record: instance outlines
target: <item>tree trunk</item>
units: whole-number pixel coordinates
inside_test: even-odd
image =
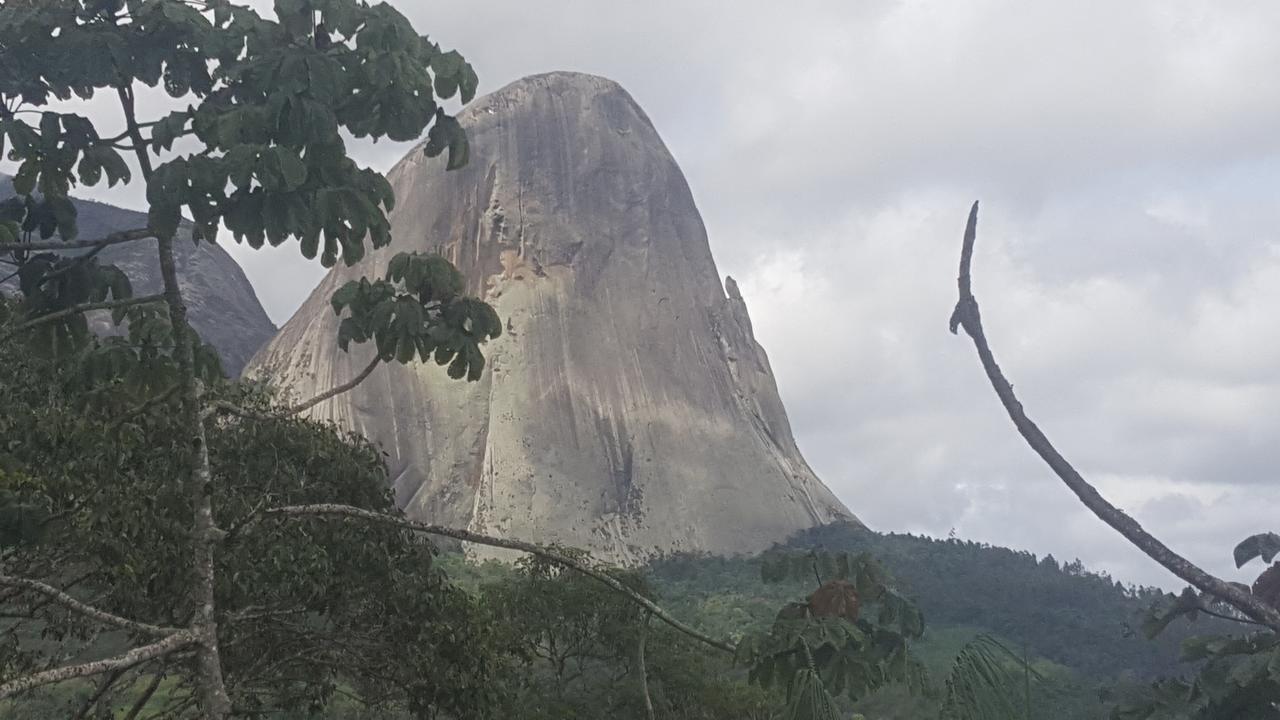
[[[179,369],[183,420],[188,428],[192,463],[188,483],[194,517],[191,530],[193,575],[190,596],[195,608],[191,628],[199,641],[197,652],[197,683],[202,710],[209,720],[223,720],[231,714],[231,703],[224,684],[219,654],[215,608],[215,548],[220,534],[214,520],[212,508],[212,476],[202,412],[201,389],[195,371],[190,328],[176,272],[172,238],[161,238],[158,243],[160,266],[175,344],[174,357]]]

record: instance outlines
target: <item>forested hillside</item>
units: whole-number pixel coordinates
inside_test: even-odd
[[[1177,661],[1178,646],[1191,632],[1210,633],[1224,629],[1210,623],[1176,624],[1154,641],[1137,632],[1140,613],[1162,594],[1156,589],[1125,587],[1074,562],[1062,565],[1024,552],[970,542],[871,532],[852,525],[828,525],[794,537],[784,551],[802,554],[814,548],[869,554],[880,559],[900,590],[924,610],[925,633],[912,649],[928,671],[930,688],[923,693],[892,685],[855,704],[839,699],[846,711],[863,713],[869,720],[900,720],[937,717],[945,677],[961,648],[978,635],[988,633],[1027,658],[1042,677],[1032,688],[1033,716],[1047,720],[1078,720],[1108,717],[1101,693],[1127,676],[1139,681],[1186,670]],[[471,563],[455,550],[443,553],[437,564],[471,597],[477,617],[491,624],[487,643],[471,647],[476,659],[493,669],[493,691],[507,718],[541,720],[603,717],[644,719],[636,660],[640,613],[628,600],[591,579],[541,563]],[[800,581],[770,584],[761,582],[761,556],[732,558],[683,556],[660,559],[644,568],[617,572],[626,582],[652,593],[671,613],[716,637],[736,638],[771,626],[781,605],[811,593],[813,584]],[[770,718],[783,709],[781,698],[748,682],[746,669],[661,625],[653,624],[648,630],[647,680],[662,717],[721,719]],[[93,692],[92,683],[59,687],[6,710],[39,720],[62,718]],[[340,700],[321,717],[340,718],[400,717],[377,714]]]
[[[1197,626],[1180,622],[1152,641],[1142,636],[1140,615],[1164,594],[1158,589],[1126,586],[1073,562],[1063,564],[1025,552],[971,542],[872,532],[853,525],[833,524],[797,535],[784,548],[799,552],[814,548],[869,554],[881,561],[901,590],[924,610],[925,636],[913,647],[928,669],[934,685],[939,686],[959,650],[974,637],[988,632],[1018,652],[1025,652],[1046,680],[1036,683],[1033,701],[1037,718],[1069,720],[1108,717],[1100,694],[1125,679],[1144,680],[1186,672],[1187,666],[1178,661],[1179,645],[1190,635],[1230,631],[1226,624],[1204,619]],[[761,557],[739,558],[680,556],[654,561],[642,573],[665,607],[715,636],[740,636],[749,629],[769,627],[782,604],[812,592],[812,583],[762,584]],[[682,682],[716,690],[700,696],[702,717],[733,717],[716,698],[734,698],[726,703],[755,700],[768,707],[767,699],[740,685],[747,673],[669,636],[678,652],[668,645],[666,661],[682,669]],[[901,687],[889,687],[856,705],[869,718],[936,718],[938,697],[914,696]],[[477,593],[514,582],[511,570],[494,562],[475,566],[452,554],[445,560],[455,580]],[[604,696],[627,697],[615,675],[585,673],[572,679],[566,696],[590,707]],[[663,660],[652,659],[650,671],[666,678]],[[609,593],[599,590],[594,602],[605,602]],[[626,658],[625,646],[616,651]]]
[[[1098,693],[1123,678],[1144,679],[1186,672],[1186,666],[1178,661],[1180,642],[1190,635],[1229,631],[1226,624],[1204,619],[1197,625],[1178,623],[1153,641],[1140,633],[1141,613],[1163,595],[1159,589],[1124,586],[1104,574],[1092,573],[1077,562],[1059,563],[1050,557],[1039,559],[1031,553],[959,540],[943,540],[900,534],[880,534],[853,526],[833,524],[800,534],[787,545],[794,549],[818,548],[872,554],[890,571],[900,590],[920,606],[927,622],[924,637],[914,646],[936,679],[942,676],[963,644],[980,633],[992,633],[1014,649],[1038,660],[1038,667],[1052,678],[1052,689],[1046,688],[1047,718],[1105,717]],[[667,603],[681,616],[696,617],[712,631],[728,633],[746,623],[769,623],[781,601],[807,591],[797,586],[761,585],[759,558],[678,557],[655,562],[651,567],[653,581]],[[880,713],[889,713],[909,702],[905,694],[889,691],[870,706]],[[907,717],[911,715],[871,714],[867,717]]]

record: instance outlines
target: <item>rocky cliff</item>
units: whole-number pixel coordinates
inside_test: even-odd
[[[583,546],[616,560],[632,560],[660,551],[691,550],[730,554],[760,549],[794,531],[852,515],[811,471],[797,448],[764,351],[754,340],[745,304],[731,279],[723,289],[701,221],[682,173],[643,111],[618,84],[594,76],[556,73],[526,78],[474,102],[461,116],[471,142],[471,163],[453,173],[415,149],[389,173],[399,201],[392,216],[394,242],[356,267],[334,269],[250,365],[304,398],[353,377],[372,357],[367,348],[338,352],[330,294],[351,277],[382,274],[393,253],[410,250],[443,252],[467,276],[471,292],[486,297],[504,320],[508,332],[485,348],[490,365],[478,383],[453,382],[435,365],[384,366],[357,389],[313,408],[314,413],[380,441],[387,453],[397,499],[413,517],[505,536]]]
[[[238,376],[250,357],[277,331],[260,304],[252,286],[237,263],[221,248],[214,244],[190,242],[190,227],[184,227],[175,246],[175,258],[179,278],[189,310],[190,323],[203,339],[218,349],[225,372],[232,377]],[[154,241],[145,240],[106,248],[99,256],[100,262],[119,266],[130,277],[136,296],[160,292],[162,285]],[[95,239],[116,231],[146,227],[147,219],[145,214],[96,202],[76,199],[79,239]],[[112,327],[104,311],[92,319],[96,331],[111,332]],[[0,174],[0,198],[11,196],[10,178]]]

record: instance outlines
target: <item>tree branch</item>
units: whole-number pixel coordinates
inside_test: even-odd
[[[164,678],[165,664],[162,664],[160,668],[153,674],[151,679],[141,695],[137,699],[125,715],[123,720],[135,720],[140,712],[144,709],[160,685]]]
[[[290,407],[287,412],[293,414],[305,411],[324,401],[353,389],[370,376],[375,369],[381,364],[381,359],[375,355],[373,360],[354,378],[348,382],[323,392],[308,400]]]
[[[116,309],[163,301],[163,295],[156,294],[136,297],[80,304],[51,313],[39,316],[31,320],[14,327],[6,333],[0,336],[0,342],[4,342],[21,333],[44,324],[51,322],[73,315],[96,310]]]
[[[215,400],[207,403],[205,407],[201,412],[201,419],[205,420],[212,416],[220,414],[231,415],[245,419],[258,420],[269,420],[281,416],[255,411],[227,401]]]
[[[343,517],[375,522],[433,535],[448,537],[471,543],[520,551],[535,555],[593,578],[630,599],[676,630],[719,650],[731,653],[736,652],[733,644],[709,636],[677,620],[655,603],[604,572],[581,560],[567,556],[549,548],[525,541],[488,536],[465,530],[432,525],[340,504],[314,504],[267,509],[263,514],[293,517]]]
[[[149,182],[153,171],[151,160],[146,148],[146,144],[141,132],[142,125],[138,122],[136,115],[134,97],[132,90],[132,83],[127,85],[123,84],[117,87],[117,92],[126,123],[126,132],[133,144],[144,179]]]
[[[119,668],[110,672],[100,683],[94,693],[85,700],[71,720],[85,720],[90,712],[111,688],[128,670],[128,668]]]
[[[639,683],[647,720],[656,720],[648,683],[645,652],[649,623],[652,615],[646,613],[640,628],[637,646],[637,666]]]
[[[4,699],[29,690],[75,678],[84,677],[130,668],[149,660],[163,656],[197,642],[197,638],[189,631],[179,631],[153,644],[136,648],[118,656],[98,661],[52,669],[12,680],[0,685],[0,699]]]
[[[60,251],[89,248],[97,248],[156,237],[154,232],[144,228],[117,232],[95,240],[47,241],[24,243],[6,243],[0,244],[0,253],[19,251]]]
[[[37,593],[77,613],[102,623],[142,634],[165,637],[178,633],[178,629],[162,627],[128,619],[93,607],[76,599],[62,590],[35,580],[5,575],[0,575],[0,586],[17,588]]]
[[[1250,618],[1280,633],[1280,611],[1252,595],[1208,573],[1172,550],[1146,531],[1139,523],[1104,498],[1056,449],[1035,423],[1030,420],[999,367],[990,348],[982,325],[977,301],[972,292],[970,268],[976,236],[978,205],[975,201],[969,216],[963,240],[958,280],[959,299],[950,320],[950,329],[954,335],[961,326],[972,339],[984,370],[1002,404],[1019,432],[1029,445],[1093,514],[1118,532],[1133,545],[1178,577],[1203,592],[1231,605]]]
[[[305,411],[324,401],[351,390],[367,379],[381,363],[381,359],[375,357],[357,376],[348,382],[330,389],[304,402],[281,408],[274,408],[268,412],[260,412],[226,401],[218,400],[209,402],[202,413],[202,419],[217,414],[225,414],[253,420],[268,420],[295,414]]]
[[[117,429],[130,420],[154,407],[167,401],[179,391],[179,386],[175,384],[159,394],[154,395],[124,412],[112,422],[110,429],[113,430]]]

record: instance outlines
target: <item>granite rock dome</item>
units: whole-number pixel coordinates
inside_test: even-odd
[[[497,310],[508,332],[485,347],[490,364],[477,383],[453,382],[434,364],[384,366],[354,390],[318,405],[310,412],[379,441],[387,453],[396,499],[412,517],[502,536],[575,545],[624,563],[669,550],[729,554],[759,550],[797,530],[854,516],[813,473],[796,446],[765,352],[755,340],[745,304],[731,278],[722,286],[697,209],[682,173],[640,106],[615,82],[582,74],[553,73],[525,78],[473,102],[460,116],[471,142],[470,163],[452,173],[416,148],[388,174],[398,199],[391,220],[394,241],[353,268],[336,267],[250,365],[302,398],[347,381],[373,357],[368,347],[341,353],[335,344],[338,322],[327,301],[335,289],[350,279],[383,274],[390,257],[401,251],[440,251],[461,269],[473,294],[484,296]]]

